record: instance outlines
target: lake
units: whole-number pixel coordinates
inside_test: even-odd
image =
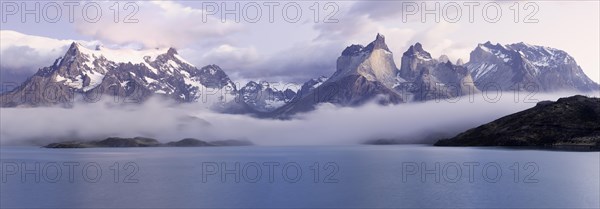
[[[286,147],[264,146],[242,147],[150,148],[49,149],[33,147],[0,147],[1,172],[2,176],[0,204],[1,208],[600,208],[600,152],[564,152],[537,150],[519,150],[488,148],[459,148],[412,145],[375,146],[358,145],[354,146],[306,146]]]

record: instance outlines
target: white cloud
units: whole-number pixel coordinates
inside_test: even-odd
[[[29,77],[36,73],[38,69],[52,65],[56,59],[64,55],[71,43],[77,40],[64,40],[24,34],[15,31],[7,30],[0,30],[0,82],[10,85],[17,84],[24,81]],[[95,41],[76,41],[85,45],[92,46],[99,43]],[[7,89],[0,89],[1,91]]]
[[[484,99],[482,94],[476,94],[472,102],[465,96],[454,102],[442,101],[435,101],[387,106],[372,104],[354,108],[347,107],[341,108],[326,104],[322,105],[315,111],[301,115],[291,120],[258,119],[249,116],[214,113],[198,107],[199,104],[185,104],[175,105],[171,103],[157,100],[151,100],[139,106],[119,106],[110,101],[87,104],[77,104],[72,109],[43,107],[39,108],[1,108],[0,144],[4,145],[15,144],[22,145],[33,139],[41,140],[41,144],[56,140],[61,140],[77,138],[88,139],[101,139],[112,136],[127,137],[143,136],[156,138],[164,142],[190,137],[206,140],[247,139],[261,145],[328,145],[355,144],[374,139],[398,139],[412,142],[421,141],[433,134],[444,136],[451,136],[465,130],[527,108],[533,107],[536,103],[515,102],[512,94],[503,94],[497,102],[489,102]],[[570,92],[561,94],[536,94],[532,99],[539,100],[555,100],[561,96],[572,95]],[[489,98],[496,97],[490,93]]]
[[[63,55],[67,48],[74,40],[60,40],[37,36],[26,35],[15,31],[1,30],[0,33],[0,53],[2,53],[0,67],[4,68],[19,69],[23,68],[34,72],[41,67],[51,65],[54,60]]]
[[[245,76],[253,78],[261,78],[272,81],[304,82],[312,78],[324,75],[329,77],[335,70],[335,65],[336,59],[343,49],[339,42],[319,41],[306,42],[298,43],[291,47],[283,50],[277,53],[273,56],[249,68],[245,69],[240,73]]]
[[[136,3],[139,7],[139,12],[133,17],[140,22],[134,23],[114,22],[113,18],[101,18],[99,22],[95,23],[91,23],[81,20],[77,21],[76,30],[80,33],[108,43],[120,44],[139,43],[148,48],[163,47],[174,47],[181,48],[187,45],[201,40],[205,41],[208,39],[221,39],[240,29],[240,25],[229,22],[222,23],[218,20],[215,20],[213,16],[209,16],[206,22],[202,21],[203,15],[203,11],[195,8],[184,6],[178,3],[169,1],[150,1]],[[114,4],[105,3],[101,5],[106,8],[104,11],[112,11],[107,8]]]
[[[461,27],[456,24],[446,23],[442,22],[442,23],[435,24],[427,29],[416,34],[410,42],[413,43],[420,42],[423,46],[425,50],[431,53],[432,57],[437,58],[443,55],[448,56],[450,60],[454,63],[456,63],[457,59],[462,59],[466,63],[469,59],[469,53],[475,48],[476,44],[468,44],[455,41],[449,37],[453,36],[455,33],[460,32]]]
[[[198,50],[190,48],[179,50],[180,54],[191,62],[198,66],[202,66],[210,64],[218,64],[232,79],[245,82],[251,80],[257,81],[282,82],[291,82],[302,83],[312,78],[324,75],[328,76],[335,71],[335,63],[337,57],[345,47],[343,43],[339,41],[317,41],[299,42],[288,48],[285,48],[268,56],[261,54],[257,48],[253,46],[240,47],[228,44],[220,45],[205,51]]]
[[[255,63],[257,61],[260,59],[257,50],[253,47],[237,47],[227,44],[223,44],[209,51],[203,55],[202,59],[206,62],[218,63],[222,63],[223,67],[235,67],[233,66],[229,66],[230,63],[235,63],[234,66],[243,66]]]

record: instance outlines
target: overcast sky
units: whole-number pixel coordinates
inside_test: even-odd
[[[69,21],[69,9],[62,0],[55,5],[50,5],[45,1],[40,3],[40,21],[36,23],[34,15],[25,15],[25,21],[20,20],[23,4],[31,9],[35,7],[35,2],[2,1],[1,48],[1,68],[5,76],[7,72],[31,74],[41,67],[51,65],[53,60],[64,54],[66,47],[73,40],[84,42],[91,45],[100,43],[111,48],[131,47],[138,48],[175,47],[183,57],[197,66],[216,64],[220,66],[236,81],[256,80],[301,82],[322,75],[330,76],[335,70],[336,59],[344,48],[351,44],[367,44],[374,39],[377,33],[385,34],[387,44],[394,54],[398,66],[402,53],[411,45],[419,41],[435,58],[445,53],[454,61],[459,58],[468,61],[470,52],[480,43],[489,42],[505,44],[522,42],[562,49],[572,55],[590,78],[600,82],[599,64],[600,50],[600,5],[598,1],[578,1],[574,2],[546,1],[500,2],[501,15],[496,23],[495,7],[490,4],[485,14],[483,9],[488,2],[458,2],[452,5],[444,1],[439,1],[441,17],[439,23],[431,13],[422,21],[423,4],[415,1],[351,1],[335,2],[297,1],[302,14],[297,19],[296,7],[287,1],[273,7],[272,15],[267,1],[255,3],[227,1],[226,6],[231,10],[239,3],[239,24],[230,13],[222,23],[221,12],[225,9],[220,2],[168,2],[164,1],[127,3],[119,0],[119,15],[115,24],[115,2],[100,2],[102,14],[97,22],[88,21],[97,17],[93,7],[87,7],[87,20],[82,16],[84,3],[74,8],[73,22]],[[58,19],[54,11],[57,4],[61,9],[62,14]],[[435,2],[429,2],[425,6],[435,9]],[[127,19],[136,7],[138,12]],[[465,6],[473,3],[480,4],[472,7]],[[124,24],[125,20],[138,22]],[[315,10],[320,11],[316,20]],[[19,11],[13,12],[16,4]],[[260,8],[260,17],[255,11]],[[519,15],[514,15],[518,7]],[[457,13],[456,4],[461,11]],[[55,24],[48,21],[58,20]]]

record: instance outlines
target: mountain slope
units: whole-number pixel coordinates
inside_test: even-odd
[[[370,81],[376,81],[381,83],[390,89],[398,83],[398,70],[393,59],[393,55],[386,45],[384,35],[377,34],[376,39],[365,47],[358,45],[352,45],[348,47],[343,51],[341,56],[337,60],[336,72],[328,79],[328,82],[335,82],[348,76],[353,75],[359,75]]]
[[[429,52],[425,51],[420,43],[417,43],[411,46],[410,46],[408,50],[404,52],[401,60],[400,76],[408,80],[413,80],[418,77],[421,73],[422,69],[435,65],[436,61],[434,60]]]
[[[365,46],[351,45],[344,49],[336,62],[336,71],[329,77],[321,77],[306,82],[298,92],[277,89],[251,82],[239,89],[218,65],[210,65],[198,68],[183,59],[174,48],[144,50],[110,49],[99,46],[94,49],[89,49],[78,43],[73,43],[64,55],[55,61],[53,65],[41,69],[21,85],[11,91],[0,94],[0,107],[63,105],[69,106],[76,100],[97,101],[103,96],[110,96],[124,102],[141,102],[154,95],[168,98],[181,102],[195,102],[208,103],[216,110],[223,112],[284,117],[300,112],[310,111],[320,103],[330,103],[340,106],[357,106],[373,101],[382,104],[393,104],[452,98],[498,88],[505,91],[522,90],[547,92],[558,91],[588,91],[599,90],[599,86],[587,77],[571,56],[561,50],[522,43],[504,45],[487,43],[478,45],[470,54],[471,59],[466,65],[459,61],[454,65],[444,54],[437,60],[418,43],[411,46],[403,53],[399,70],[382,34],[377,34],[374,41]]]
[[[284,90],[279,90],[271,86],[269,83],[265,82],[258,83],[253,81],[251,81],[239,90],[239,95],[241,98],[241,100],[255,111],[262,112],[269,112],[284,105],[292,100],[296,96],[296,92],[288,88]]]
[[[293,99],[294,100],[295,100],[299,99],[308,94],[316,88],[323,84],[324,82],[328,80],[328,77],[324,76],[319,76],[321,77],[311,79],[307,81],[302,85]]]
[[[580,91],[584,92],[598,90],[599,88],[597,84],[587,77],[581,68],[570,55],[563,51],[549,47],[537,46],[521,43],[505,45],[497,44],[495,45],[488,42],[483,44],[479,44],[470,54],[470,61],[466,65],[469,70],[472,74],[477,86],[481,89],[494,89],[498,88],[509,91],[517,89],[522,90],[547,92],[562,91]]]
[[[374,100],[382,104],[395,104],[404,102],[402,96],[393,88],[403,81],[398,75],[398,71],[394,62],[392,53],[389,50],[382,35],[377,34],[376,39],[365,47],[361,45],[352,45],[346,48],[337,60],[336,72],[325,81],[308,93],[303,92],[301,96],[271,113],[277,117],[285,117],[300,112],[310,111],[315,108],[315,105],[326,102],[342,106],[357,106]]]
[[[113,50],[98,46],[95,50],[88,49],[77,43],[73,43],[63,57],[57,59],[53,65],[41,69],[20,86],[12,91],[0,95],[0,106],[4,107],[25,106],[34,106],[72,103],[77,95],[84,95],[83,98],[88,101],[95,101],[104,95],[116,96],[121,100],[125,100],[137,102],[142,101],[153,95],[160,95],[184,102],[214,99],[220,101],[226,96],[233,98],[237,90],[234,84],[224,72],[217,65],[210,65],[199,69],[180,57],[175,49],[156,49],[140,51],[132,50]]]
[[[424,50],[420,43],[410,46],[408,50],[403,54],[400,72],[400,76],[406,81],[395,88],[407,94],[411,94],[412,100],[419,101],[425,101],[435,99],[446,99],[479,92],[474,83],[470,73],[465,67],[453,64],[448,60],[447,56],[442,55],[439,60],[432,58],[430,53]]]
[[[539,103],[535,107],[513,114],[503,117],[494,121],[469,130],[449,139],[441,140],[436,143],[437,146],[548,146],[552,147],[569,146],[585,146],[600,149],[600,98],[590,98],[583,96],[573,96],[566,98],[562,98],[555,102],[548,101]]]

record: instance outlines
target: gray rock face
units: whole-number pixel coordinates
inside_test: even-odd
[[[532,108],[513,114],[506,116],[484,125],[469,130],[449,139],[437,141],[436,145],[441,146],[541,146],[551,148],[575,148],[583,150],[600,150],[600,98],[590,98],[578,95],[566,98],[562,98],[555,102],[544,101]]]
[[[481,88],[488,88],[483,81],[488,80],[498,82],[504,88],[517,82],[528,83],[535,80],[535,76],[530,73],[520,72],[532,63],[539,63],[526,60],[520,54],[531,54],[528,59],[535,60],[545,60],[542,55],[531,52],[518,52],[513,49],[525,46],[521,44],[512,45],[508,48],[488,43],[475,49],[471,54],[472,62],[465,64],[462,60],[458,60],[456,65],[451,63],[447,56],[441,55],[439,59],[434,59],[430,53],[426,51],[420,43],[410,46],[408,50],[403,53],[400,69],[396,68],[392,54],[388,49],[383,36],[378,35],[374,41],[365,47],[358,45],[351,45],[343,51],[337,62],[336,72],[316,88],[307,93],[307,88],[302,88],[298,95],[291,104],[285,105],[273,113],[283,115],[312,110],[317,103],[327,102],[343,106],[355,106],[379,98],[379,103],[398,103],[416,101],[425,101],[435,99],[448,99],[481,92]],[[500,74],[486,73],[474,70],[474,66],[482,66],[487,69],[491,66],[501,66],[492,71]],[[537,71],[547,70],[547,77],[566,77],[575,79],[573,75],[556,74],[551,70],[544,68]],[[577,68],[576,76],[582,75],[584,86],[591,86],[595,85]],[[555,87],[550,87],[552,82],[562,81],[548,81],[543,90],[554,89],[569,90],[562,85]],[[556,56],[552,59],[564,59],[568,62],[572,59],[568,55],[555,51]],[[472,75],[477,75],[480,80],[478,84]]]
[[[225,96],[235,97],[237,90],[234,84],[224,72],[217,65],[209,65],[199,69],[190,64],[178,55],[176,49],[139,51],[113,50],[99,47],[94,51],[74,42],[64,56],[56,60],[52,66],[43,68],[21,85],[12,91],[0,95],[0,106],[4,107],[27,106],[39,106],[72,103],[77,95],[83,95],[84,100],[93,102],[107,95],[131,102],[140,102],[152,95],[161,95],[182,102],[193,102],[205,97],[212,97],[216,100],[221,100]]]
[[[432,58],[431,54],[425,51],[420,43],[416,43],[415,45],[410,46],[408,50],[403,53],[400,70],[400,76],[405,79],[410,80],[414,79],[421,74],[422,68],[427,68],[436,64],[436,61]]]
[[[323,82],[314,82],[321,83],[309,93],[306,93],[306,89],[311,89],[310,84],[305,85],[308,86],[299,92],[301,96],[289,103],[274,111],[273,115],[283,117],[300,112],[312,110],[316,104],[326,102],[342,106],[354,106],[363,104],[369,101],[375,100],[380,103],[386,104],[391,103],[395,104],[405,102],[402,97],[394,88],[399,83],[405,81],[398,77],[398,70],[393,60],[393,56],[385,43],[385,39],[382,35],[378,34],[375,40],[365,47],[358,45],[353,45],[346,48],[338,59],[337,62],[336,72],[330,78]]]
[[[412,46],[403,54],[400,72],[400,76],[406,81],[395,88],[401,90],[406,94],[411,94],[412,100],[419,101],[425,101],[435,99],[445,99],[475,93],[480,91],[474,85],[470,72],[464,67],[459,65],[455,65],[450,62],[447,56],[442,55],[439,60],[431,58],[431,54],[424,50],[420,42]]]
[[[448,61],[445,63],[437,63],[433,66],[423,68],[420,73],[421,73],[414,81],[415,87],[412,92],[414,95],[414,100],[419,101],[424,101],[436,99],[447,99],[479,92],[472,79],[470,74],[466,68],[462,66],[454,65]]]
[[[360,75],[370,81],[376,81],[381,83],[391,89],[398,83],[398,69],[397,69],[393,59],[393,55],[389,50],[385,42],[385,38],[381,35],[377,34],[376,39],[365,47],[358,45],[353,45],[345,49],[337,60],[336,72],[329,78],[327,82],[335,82],[342,79],[347,76],[356,75]]]
[[[364,77],[359,75],[350,75],[333,82],[326,82],[316,88],[308,94],[281,107],[271,113],[270,117],[275,117],[284,118],[297,113],[310,111],[315,109],[315,105],[321,103],[330,103],[341,106],[358,106],[373,101],[382,104],[396,104],[404,102],[403,98],[395,91],[386,87],[383,83],[376,81],[371,81]]]
[[[328,80],[329,79],[325,76],[321,76],[317,78],[315,78],[305,82],[301,87],[294,98],[294,100],[296,100],[303,97],[303,96],[307,95],[316,88],[323,84],[324,82]]]
[[[475,50],[470,53],[470,61],[466,65],[480,90],[501,88],[499,89],[511,91],[516,89],[521,90],[544,92],[563,91],[593,91],[599,89],[598,85],[588,78],[572,57],[564,51],[548,47],[529,45],[524,43],[520,43],[505,45],[497,44],[495,45],[488,42],[483,44],[479,44]]]
[[[273,87],[267,82],[263,82],[259,83],[252,81],[240,89],[239,94],[243,102],[256,111],[261,112],[269,112],[284,105],[292,100],[296,96],[296,92],[288,88],[284,90],[278,90],[277,88]]]

